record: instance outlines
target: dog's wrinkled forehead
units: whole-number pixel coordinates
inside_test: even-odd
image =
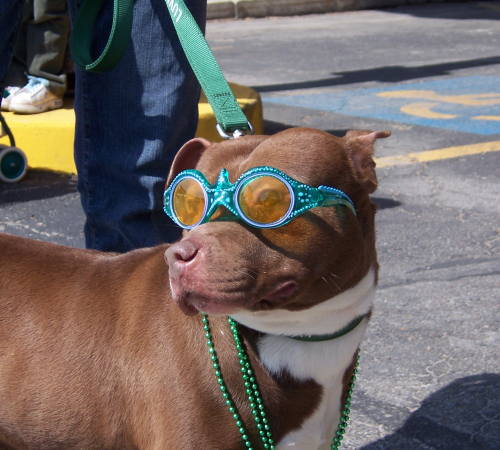
[[[301,182],[317,186],[321,184],[330,184],[340,174],[346,175],[352,172],[346,152],[340,143],[340,139],[318,130],[304,129],[299,133],[293,128],[269,137],[262,136],[241,138],[213,145],[207,149],[200,159],[196,168],[205,174],[212,183],[222,168],[227,169],[232,183],[243,173],[251,168],[264,165],[275,168],[296,179]]]
[[[210,183],[214,183],[222,168],[228,170],[231,182],[235,181],[239,175],[240,168],[249,157],[254,150],[264,141],[269,138],[266,136],[248,136],[213,144],[207,148],[201,156],[195,168],[204,174]]]

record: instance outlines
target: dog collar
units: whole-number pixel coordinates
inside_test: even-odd
[[[361,315],[355,318],[344,327],[338,331],[334,333],[330,334],[316,335],[306,335],[288,336],[284,336],[291,339],[308,342],[319,342],[331,340],[341,337],[345,335],[356,328],[366,316],[366,315]]]

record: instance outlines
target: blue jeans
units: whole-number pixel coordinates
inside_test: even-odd
[[[135,0],[131,40],[123,57],[116,67],[104,74],[95,74],[76,69],[75,105],[76,125],[74,152],[78,175],[78,188],[86,217],[85,234],[87,248],[120,252],[177,240],[180,236],[180,230],[163,212],[162,198],[169,169],[175,154],[186,141],[194,137],[198,120],[198,104],[200,88],[180,45],[164,0]],[[0,81],[3,88],[6,66],[6,51],[12,54],[13,39],[20,21],[22,9],[20,0],[0,0]],[[99,55],[108,38],[112,15],[113,4],[108,0],[94,29],[94,56]],[[206,16],[206,0],[186,0],[186,4],[203,30]],[[70,13],[74,21],[77,4],[82,0],[69,0]]]

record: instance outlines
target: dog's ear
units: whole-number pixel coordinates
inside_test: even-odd
[[[172,164],[167,180],[166,186],[168,187],[175,177],[182,171],[195,168],[203,153],[211,144],[210,142],[202,138],[195,138],[183,145],[176,155]]]
[[[378,182],[375,170],[376,163],[373,159],[373,147],[376,140],[380,138],[386,138],[391,135],[391,131],[383,131],[375,132],[359,130],[348,131],[344,137],[347,141],[347,146],[350,158],[352,162],[356,175],[368,193],[373,193],[378,186]]]

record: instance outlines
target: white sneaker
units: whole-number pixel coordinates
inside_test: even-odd
[[[12,86],[8,86],[4,88],[4,90],[3,97],[1,103],[1,110],[4,111],[9,111],[9,107],[12,99],[21,88]]]
[[[48,90],[49,81],[45,79],[31,76],[28,76],[29,81],[27,85],[17,92],[10,102],[9,111],[22,114],[35,114],[47,111],[61,108],[63,104],[62,98],[57,97]]]

